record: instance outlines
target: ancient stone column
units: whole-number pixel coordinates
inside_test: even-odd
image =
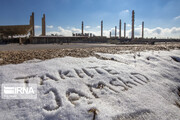
[[[30,36],[35,36],[34,23],[34,12],[32,12],[32,15],[30,17],[30,24],[32,27],[32,29],[30,33]]]
[[[110,33],[110,39],[111,37],[111,31]]]
[[[142,23],[142,40],[144,37],[144,20]]]
[[[120,18],[119,25],[119,38],[121,38],[121,20]]]
[[[35,30],[34,23],[35,25],[34,20],[34,12],[32,12],[32,19],[33,31],[33,36],[35,36]]]
[[[30,26],[34,26],[32,24],[32,14],[30,17],[30,23],[29,21],[30,25]],[[33,27],[32,29],[30,32],[30,36],[33,36],[32,32],[33,34]]]
[[[115,26],[115,39],[117,36],[117,26]]]
[[[45,18],[45,14],[43,14],[42,23],[42,36],[46,36],[46,29]]]
[[[84,33],[84,24],[82,20],[82,37]]]
[[[103,21],[101,21],[101,37],[103,37]]]
[[[132,12],[132,39],[134,39],[134,24],[135,18],[134,20],[135,14],[134,9]]]
[[[126,23],[124,23],[124,38],[126,38]]]

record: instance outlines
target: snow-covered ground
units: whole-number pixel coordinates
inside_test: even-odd
[[[178,87],[180,87],[180,50],[173,50],[171,51],[150,51],[133,54],[134,53],[116,54],[111,54],[97,53],[100,57],[77,58],[69,57],[50,59],[52,60],[41,61],[37,60],[15,65],[8,65],[0,66],[0,83],[22,83],[26,84],[33,83],[38,83],[38,97],[34,100],[7,100],[0,98],[0,120],[37,120],[41,119],[50,120],[90,120],[94,119],[99,120],[142,120],[142,119],[149,120],[180,120],[180,109],[177,104],[180,100],[180,96],[178,96]],[[110,60],[104,60],[99,58],[107,58]]]

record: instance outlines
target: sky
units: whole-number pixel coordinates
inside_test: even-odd
[[[135,37],[141,37],[141,25],[143,20],[145,24],[145,29],[144,36],[149,38],[153,37],[162,38],[180,38],[180,0],[0,0],[0,25],[18,25],[29,24],[30,15],[33,11],[35,14],[35,31],[36,35],[41,35],[41,19],[44,13],[46,16],[46,31],[48,35],[55,34],[67,36],[71,36],[73,32],[74,33],[81,33],[81,22],[84,21],[84,28],[86,33],[92,33],[98,36],[100,35],[100,28],[101,20],[103,20],[104,28],[103,35],[108,37],[111,30],[113,37],[114,33],[114,29],[116,25],[119,30],[119,20],[122,19],[122,35],[123,37],[124,22],[126,22],[127,29],[126,36],[131,37],[131,18],[132,10],[135,10]]]

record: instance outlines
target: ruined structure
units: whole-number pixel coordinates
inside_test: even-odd
[[[101,37],[103,37],[103,21],[101,21]]]
[[[6,37],[11,36],[12,39],[14,37],[12,36],[17,36],[28,35],[29,32],[30,34],[30,36],[34,36],[35,35],[34,28],[34,13],[32,13],[32,15],[30,17],[29,25],[14,25],[0,26],[0,34],[2,37],[3,38],[8,38]]]
[[[82,36],[86,37],[93,37],[95,35],[91,33],[85,33],[82,35],[82,33],[72,33],[72,36],[75,37],[81,37],[79,36],[84,37]]]
[[[94,36],[91,32],[90,35],[90,37],[93,37]]]
[[[46,43],[44,44],[53,43],[66,43],[73,42],[71,43],[80,42],[86,43],[95,42],[93,43],[100,42],[104,43],[108,42],[109,38],[107,38],[104,36],[103,35],[103,21],[101,21],[101,36],[95,36],[94,34],[90,33],[84,33],[84,23],[82,20],[81,32],[79,33],[72,33],[72,36],[68,36],[56,35],[46,36],[46,27],[45,14],[43,14],[42,21],[42,32],[41,36],[35,36],[35,29],[34,24],[35,26],[34,17],[34,11],[30,17],[30,19],[29,24],[25,25],[16,25],[0,26],[0,43],[26,43],[37,44],[41,44]],[[144,20],[142,23],[142,39],[135,39],[134,36],[134,31],[135,17],[135,13],[133,9],[132,14],[132,27],[131,38],[126,37],[126,23],[124,23],[124,39],[121,35],[121,18],[119,21],[119,39],[122,39],[118,42],[123,43],[128,43],[130,40],[130,43],[141,43],[168,42],[180,42],[180,40],[178,39],[144,39]],[[115,26],[115,37],[114,35],[112,39],[112,32],[111,30],[109,35],[112,40],[116,40],[118,38],[117,33],[117,26]],[[27,35],[23,38],[21,37],[24,35]],[[16,38],[12,36],[16,36],[18,38]],[[29,38],[28,36],[29,34]]]
[[[126,38],[126,23],[124,23],[124,38]]]
[[[142,40],[144,37],[144,20],[142,23]]]
[[[110,39],[111,37],[111,30],[110,32]]]
[[[120,18],[119,25],[119,39],[121,39],[121,20]]]
[[[134,20],[135,14],[134,9],[132,12],[132,37],[130,38],[134,39],[134,24],[135,18]]]
[[[42,23],[42,36],[46,36],[46,29],[45,18],[45,14],[43,14]]]
[[[87,38],[90,37],[94,37],[95,35],[91,33],[84,33],[84,22],[82,20],[81,29],[81,33],[72,33],[72,36],[75,37],[83,37]],[[67,38],[68,38],[68,37],[67,36]],[[71,38],[72,38],[72,37],[71,36]]]

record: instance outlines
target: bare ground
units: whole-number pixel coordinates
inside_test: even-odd
[[[56,44],[36,45],[21,45],[21,46],[16,44],[8,45],[1,45],[0,48],[0,65],[11,64],[15,64],[22,63],[22,62],[34,59],[38,59],[43,60],[50,59],[58,57],[70,56],[75,57],[85,57],[92,56],[99,57],[94,53],[98,52],[115,54],[113,53],[120,53],[126,51],[135,52],[149,50],[155,50],[153,51],[163,50],[180,49],[180,43],[159,44],[155,45],[122,45],[102,44],[84,44],[80,43],[82,44],[74,44],[67,45],[69,44],[61,45]]]

